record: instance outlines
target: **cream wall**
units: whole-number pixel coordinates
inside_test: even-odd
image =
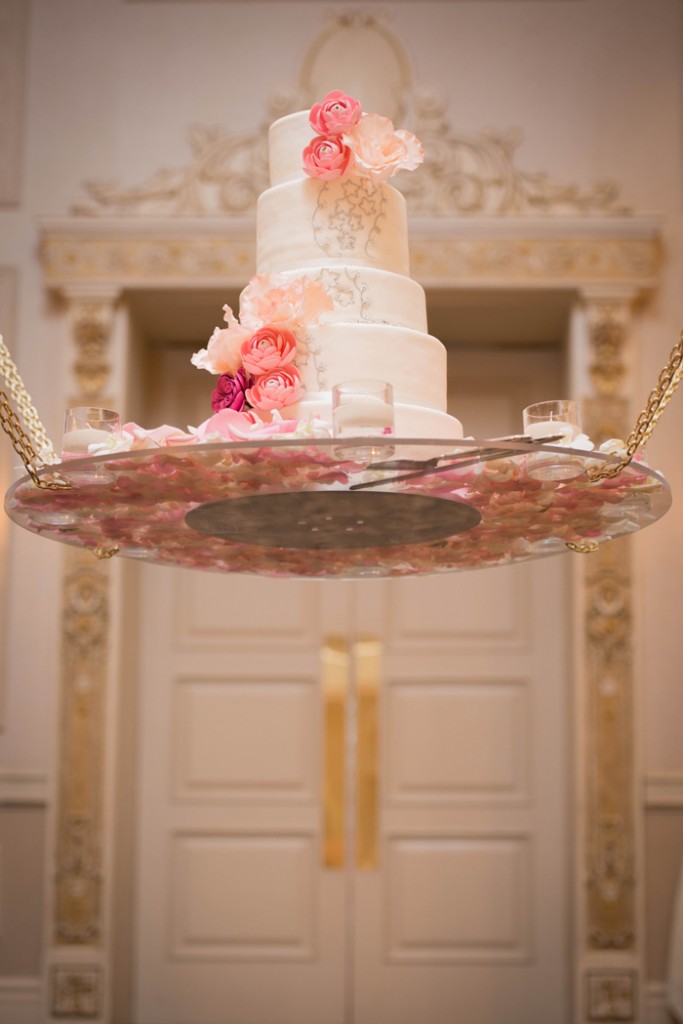
[[[11,52],[19,112],[20,194],[0,208],[0,269],[17,272],[0,294],[0,325],[52,437],[59,436],[64,337],[52,300],[44,294],[37,250],[38,219],[65,213],[83,197],[82,182],[114,178],[132,187],[163,167],[181,167],[189,162],[188,127],[196,123],[250,132],[262,122],[274,92],[294,86],[302,59],[333,6],[322,2],[162,0],[0,0],[1,53]],[[388,11],[392,29],[404,42],[412,59],[414,79],[447,97],[450,121],[461,132],[523,128],[518,166],[585,187],[604,177],[621,183],[624,203],[639,213],[661,215],[664,246],[661,289],[636,315],[635,337],[641,348],[634,369],[634,412],[640,409],[683,325],[683,87],[683,7],[679,0],[458,0],[349,5]],[[648,865],[653,884],[648,919],[651,940],[650,977],[658,980],[665,974],[667,913],[672,884],[655,886],[660,855],[671,880],[672,847],[681,844],[683,810],[682,675],[683,530],[679,504],[683,499],[683,393],[667,411],[650,445],[651,462],[666,473],[678,502],[666,520],[635,538],[639,611],[639,674],[643,752],[643,797],[650,802]],[[9,637],[5,652],[5,724],[0,736],[0,796],[8,807],[24,802],[50,821],[57,715],[59,548],[9,527]],[[4,929],[0,941],[0,976],[34,976],[40,972],[39,958],[30,940],[21,964],[8,957]],[[17,826],[4,832],[0,821],[0,843],[34,848],[33,832]],[[17,854],[0,858],[0,898],[17,881],[7,875]],[[10,131],[1,143],[12,160]]]

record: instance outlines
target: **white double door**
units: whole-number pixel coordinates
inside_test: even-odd
[[[566,1024],[569,1020],[569,783],[568,557],[498,569],[409,580],[348,582],[277,581],[141,567],[143,637],[140,655],[139,779],[134,1024]],[[376,683],[377,745],[365,743],[373,721],[359,719],[352,692],[359,682],[364,693]],[[346,743],[341,742],[330,696],[346,700]],[[344,674],[334,653],[345,644],[363,661]],[[501,396],[482,397],[490,420]],[[360,835],[366,850],[361,864],[353,842]]]

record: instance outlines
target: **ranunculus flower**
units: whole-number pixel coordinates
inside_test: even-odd
[[[243,325],[257,329],[266,324],[272,324],[295,332],[317,322],[322,314],[334,308],[334,302],[322,283],[303,276],[292,280],[284,275],[273,273],[254,276],[242,293],[240,303],[240,319]]]
[[[303,161],[305,173],[312,177],[326,181],[330,181],[338,178],[345,174],[351,168],[353,161],[353,155],[351,149],[346,145],[341,136],[321,136],[315,137],[309,145],[303,150]]]
[[[377,182],[387,179],[402,169],[413,170],[419,166],[424,157],[424,151],[417,137],[406,130],[395,130],[391,120],[380,115],[368,114],[362,120],[343,136],[343,141],[352,150],[354,166],[357,173],[367,176]]]
[[[339,134],[358,122],[362,114],[361,104],[357,100],[338,90],[329,93],[322,102],[313,106],[310,113],[310,123],[316,133],[320,135],[332,135]]]
[[[223,329],[216,327],[206,349],[201,350],[193,355],[191,359],[192,364],[215,374],[227,373],[235,375],[242,365],[241,352],[241,345],[249,336],[251,332],[242,326],[235,317],[230,307],[226,305],[224,309],[225,314],[224,319],[229,326]]]
[[[296,403],[301,396],[302,386],[300,375],[295,367],[284,367],[257,378],[252,386],[247,392],[247,399],[253,407],[265,411],[277,410]]]
[[[211,408],[215,412],[225,409],[232,409],[239,412],[243,410],[246,404],[246,397],[245,392],[252,382],[248,372],[243,368],[233,375],[226,373],[220,375],[211,396]]]
[[[241,356],[244,368],[251,374],[258,377],[285,366],[292,362],[296,354],[297,342],[295,335],[289,330],[280,328],[274,325],[266,325],[249,337],[241,346]]]

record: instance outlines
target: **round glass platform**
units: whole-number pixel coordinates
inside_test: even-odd
[[[602,543],[637,531],[661,518],[672,504],[669,486],[659,474],[635,461],[611,478],[593,481],[590,472],[619,463],[618,457],[529,441],[414,439],[389,437],[340,442],[333,439],[276,440],[165,447],[69,460],[43,470],[40,477],[60,476],[65,486],[56,490],[36,486],[24,476],[8,490],[5,506],[11,520],[35,534],[92,550],[98,557],[120,556],[187,568],[282,577],[343,578],[406,576],[497,566],[572,550],[590,551]]]

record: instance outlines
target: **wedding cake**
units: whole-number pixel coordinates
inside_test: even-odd
[[[201,431],[229,436],[261,432],[261,425],[278,424],[283,433],[310,426],[318,433],[332,432],[332,392],[335,385],[361,380],[388,382],[393,393],[395,435],[403,437],[463,437],[460,421],[446,413],[447,382],[446,349],[440,341],[428,334],[424,289],[410,277],[406,207],[403,195],[387,181],[397,171],[415,169],[423,159],[422,146],[411,132],[396,130],[388,118],[362,112],[359,102],[340,92],[333,92],[311,109],[278,119],[269,131],[270,186],[259,197],[257,208],[257,272],[240,296],[239,316],[224,306],[226,327],[216,329],[207,346],[192,357],[193,365],[219,375],[211,397],[214,414]]]

